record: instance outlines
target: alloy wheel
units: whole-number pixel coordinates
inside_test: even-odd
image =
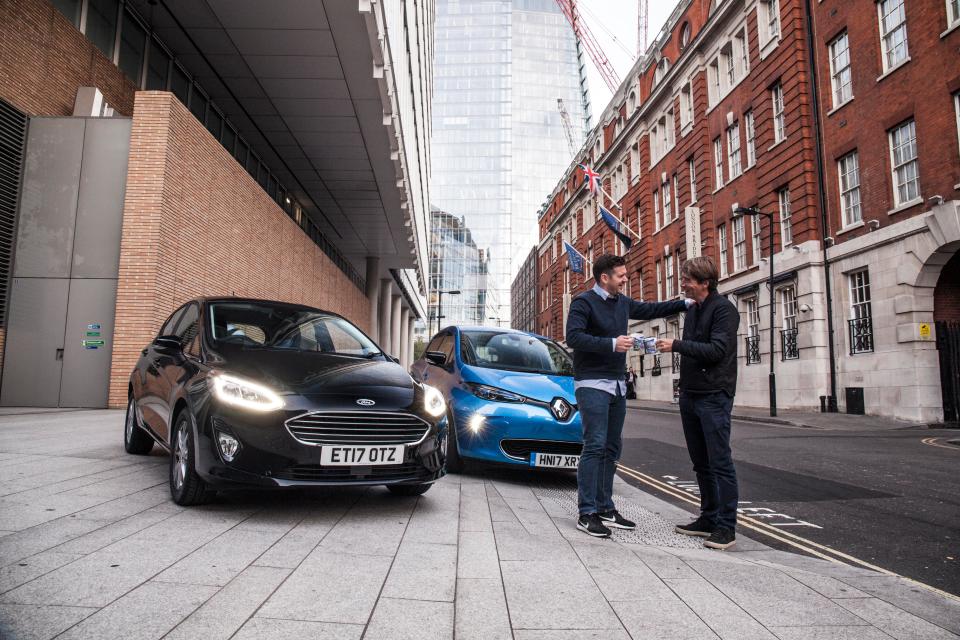
[[[174,452],[175,461],[174,478],[174,485],[178,490],[182,487],[187,473],[188,455],[188,447],[186,425],[178,431]]]

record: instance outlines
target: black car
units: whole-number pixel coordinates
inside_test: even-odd
[[[353,324],[336,314],[300,305],[250,299],[212,298],[192,300],[175,311],[164,323],[157,337],[144,350],[131,374],[125,426],[125,449],[131,454],[149,454],[155,441],[170,452],[170,491],[176,504],[191,505],[206,501],[217,489],[235,486],[278,487],[329,485],[386,485],[394,494],[421,495],[444,473],[446,446],[446,404],[440,392],[414,381],[406,371]]]

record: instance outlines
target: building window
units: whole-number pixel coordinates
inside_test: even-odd
[[[852,75],[850,61],[848,33],[844,32],[829,44],[833,104],[835,109],[852,98]]]
[[[681,127],[682,129],[693,122],[694,114],[694,110],[691,84],[688,82],[682,87],[680,95],[680,111]]]
[[[738,216],[732,221],[733,231],[734,257],[734,267],[735,271],[740,271],[746,267],[746,250],[745,225],[743,216]]]
[[[718,60],[714,60],[708,67],[708,92],[709,102],[711,106],[716,104],[719,100],[722,94],[720,84],[720,77],[719,64]]]
[[[123,18],[118,59],[118,67],[139,89],[141,82],[147,42],[147,32],[129,12],[125,12]]]
[[[171,61],[171,57],[166,51],[156,40],[151,40],[147,69],[147,73],[144,86],[145,90],[166,90],[168,85],[168,80]]]
[[[762,256],[761,238],[760,215],[758,214],[751,214],[752,246],[752,263],[755,265],[759,263]]]
[[[737,78],[736,69],[736,65],[734,57],[732,43],[728,42],[721,48],[720,55],[720,59],[725,79],[725,88],[728,92],[736,83]]]
[[[948,28],[951,28],[960,24],[960,0],[947,0],[947,18]]]
[[[728,257],[727,238],[727,233],[726,224],[718,226],[719,263],[720,273],[721,278],[728,276],[728,266],[727,261]]]
[[[756,162],[755,133],[754,116],[752,110],[744,113],[744,121],[746,130],[747,144],[747,168],[752,167]]]
[[[895,205],[900,206],[920,198],[919,185],[919,171],[918,166],[915,121],[911,120],[890,131],[889,135],[891,152],[891,158]]]
[[[782,249],[793,243],[792,242],[791,204],[789,188],[783,188],[778,191],[778,199],[780,216],[781,232],[781,239]]]
[[[698,198],[696,182],[696,171],[694,158],[690,158],[688,161],[688,172],[689,176],[691,204],[695,203]],[[958,96],[957,104],[958,106],[958,136],[960,136],[960,96]]]
[[[760,363],[760,320],[758,300],[755,296],[747,300],[747,331],[746,344],[747,364],[753,364]]]
[[[799,353],[797,343],[798,330],[797,325],[797,300],[795,287],[785,287],[780,293],[783,316],[783,327],[781,331],[781,360],[796,359],[799,357]]]
[[[654,217],[655,231],[659,231],[662,226],[660,216],[660,203],[659,190],[655,190],[653,193],[653,211]]]
[[[740,143],[740,130],[738,122],[734,122],[732,126],[727,129],[728,168],[729,177],[731,181],[742,173]]]
[[[663,301],[663,283],[662,264],[659,259],[656,263],[657,296],[658,301]]]
[[[671,187],[669,181],[668,181],[663,184],[663,224],[666,225],[673,219],[672,206]]]
[[[680,206],[678,184],[678,178],[675,172],[672,177],[673,197],[675,201],[676,206],[675,208],[674,219],[679,219],[680,215]]]
[[[838,168],[840,192],[840,200],[844,226],[851,226],[861,221],[862,217],[860,199],[860,189],[858,159],[858,153],[854,151],[841,158],[838,162]]]
[[[673,254],[665,256],[665,276],[666,292],[665,296],[668,300],[673,298],[675,289],[674,286],[674,263]]]
[[[780,14],[778,0],[762,0],[759,4],[760,15],[758,20],[761,37],[761,48],[780,37]]]
[[[869,272],[865,269],[849,274],[849,281],[851,308],[848,323],[849,328],[850,350],[851,355],[861,353],[872,352],[874,349]]]
[[[907,60],[909,54],[908,49],[904,0],[880,0],[877,4],[878,9],[882,50],[883,54],[884,72]]]
[[[105,56],[112,61],[115,47],[119,14],[119,0],[88,0],[86,12],[86,18],[84,32],[87,38],[102,51]]]
[[[771,90],[775,143],[778,143],[785,139],[786,135],[785,127],[784,106],[784,97],[782,84],[778,82]]]
[[[737,56],[738,72],[739,77],[745,77],[749,72],[749,49],[747,43],[745,31],[741,31],[736,36],[734,42],[734,50]]]
[[[724,164],[721,139],[719,137],[714,140],[713,146],[714,148],[715,172],[715,190],[719,190],[723,185],[723,166]]]
[[[53,0],[53,5],[75,26],[79,26],[80,16],[81,12],[82,0]]]

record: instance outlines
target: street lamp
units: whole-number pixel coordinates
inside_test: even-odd
[[[770,296],[770,347],[769,395],[770,416],[774,418],[777,414],[776,397],[776,383],[774,367],[775,333],[775,324],[774,267],[774,214],[760,211],[754,207],[737,207],[733,213],[733,219],[745,215],[757,215],[766,217],[770,220],[769,259],[770,265],[768,285]]]
[[[442,297],[444,293],[451,295],[457,295],[461,294],[461,290],[447,290],[449,291],[437,290],[438,297],[437,318],[437,332],[439,332],[441,327],[440,325],[440,321],[442,317]]]

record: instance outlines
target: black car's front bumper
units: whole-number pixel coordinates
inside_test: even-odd
[[[301,409],[282,410],[266,413],[258,413],[214,405],[197,417],[197,432],[196,471],[210,486],[226,488],[232,484],[265,487],[279,487],[347,485],[421,484],[434,482],[444,474],[444,449],[441,445],[446,435],[446,420],[429,421],[425,435],[418,443],[404,445],[404,456],[401,464],[354,466],[331,466],[321,464],[321,446],[305,444],[294,437],[285,425],[286,421],[306,412]],[[240,442],[240,449],[229,463],[220,451],[217,441],[217,431],[233,436]]]

